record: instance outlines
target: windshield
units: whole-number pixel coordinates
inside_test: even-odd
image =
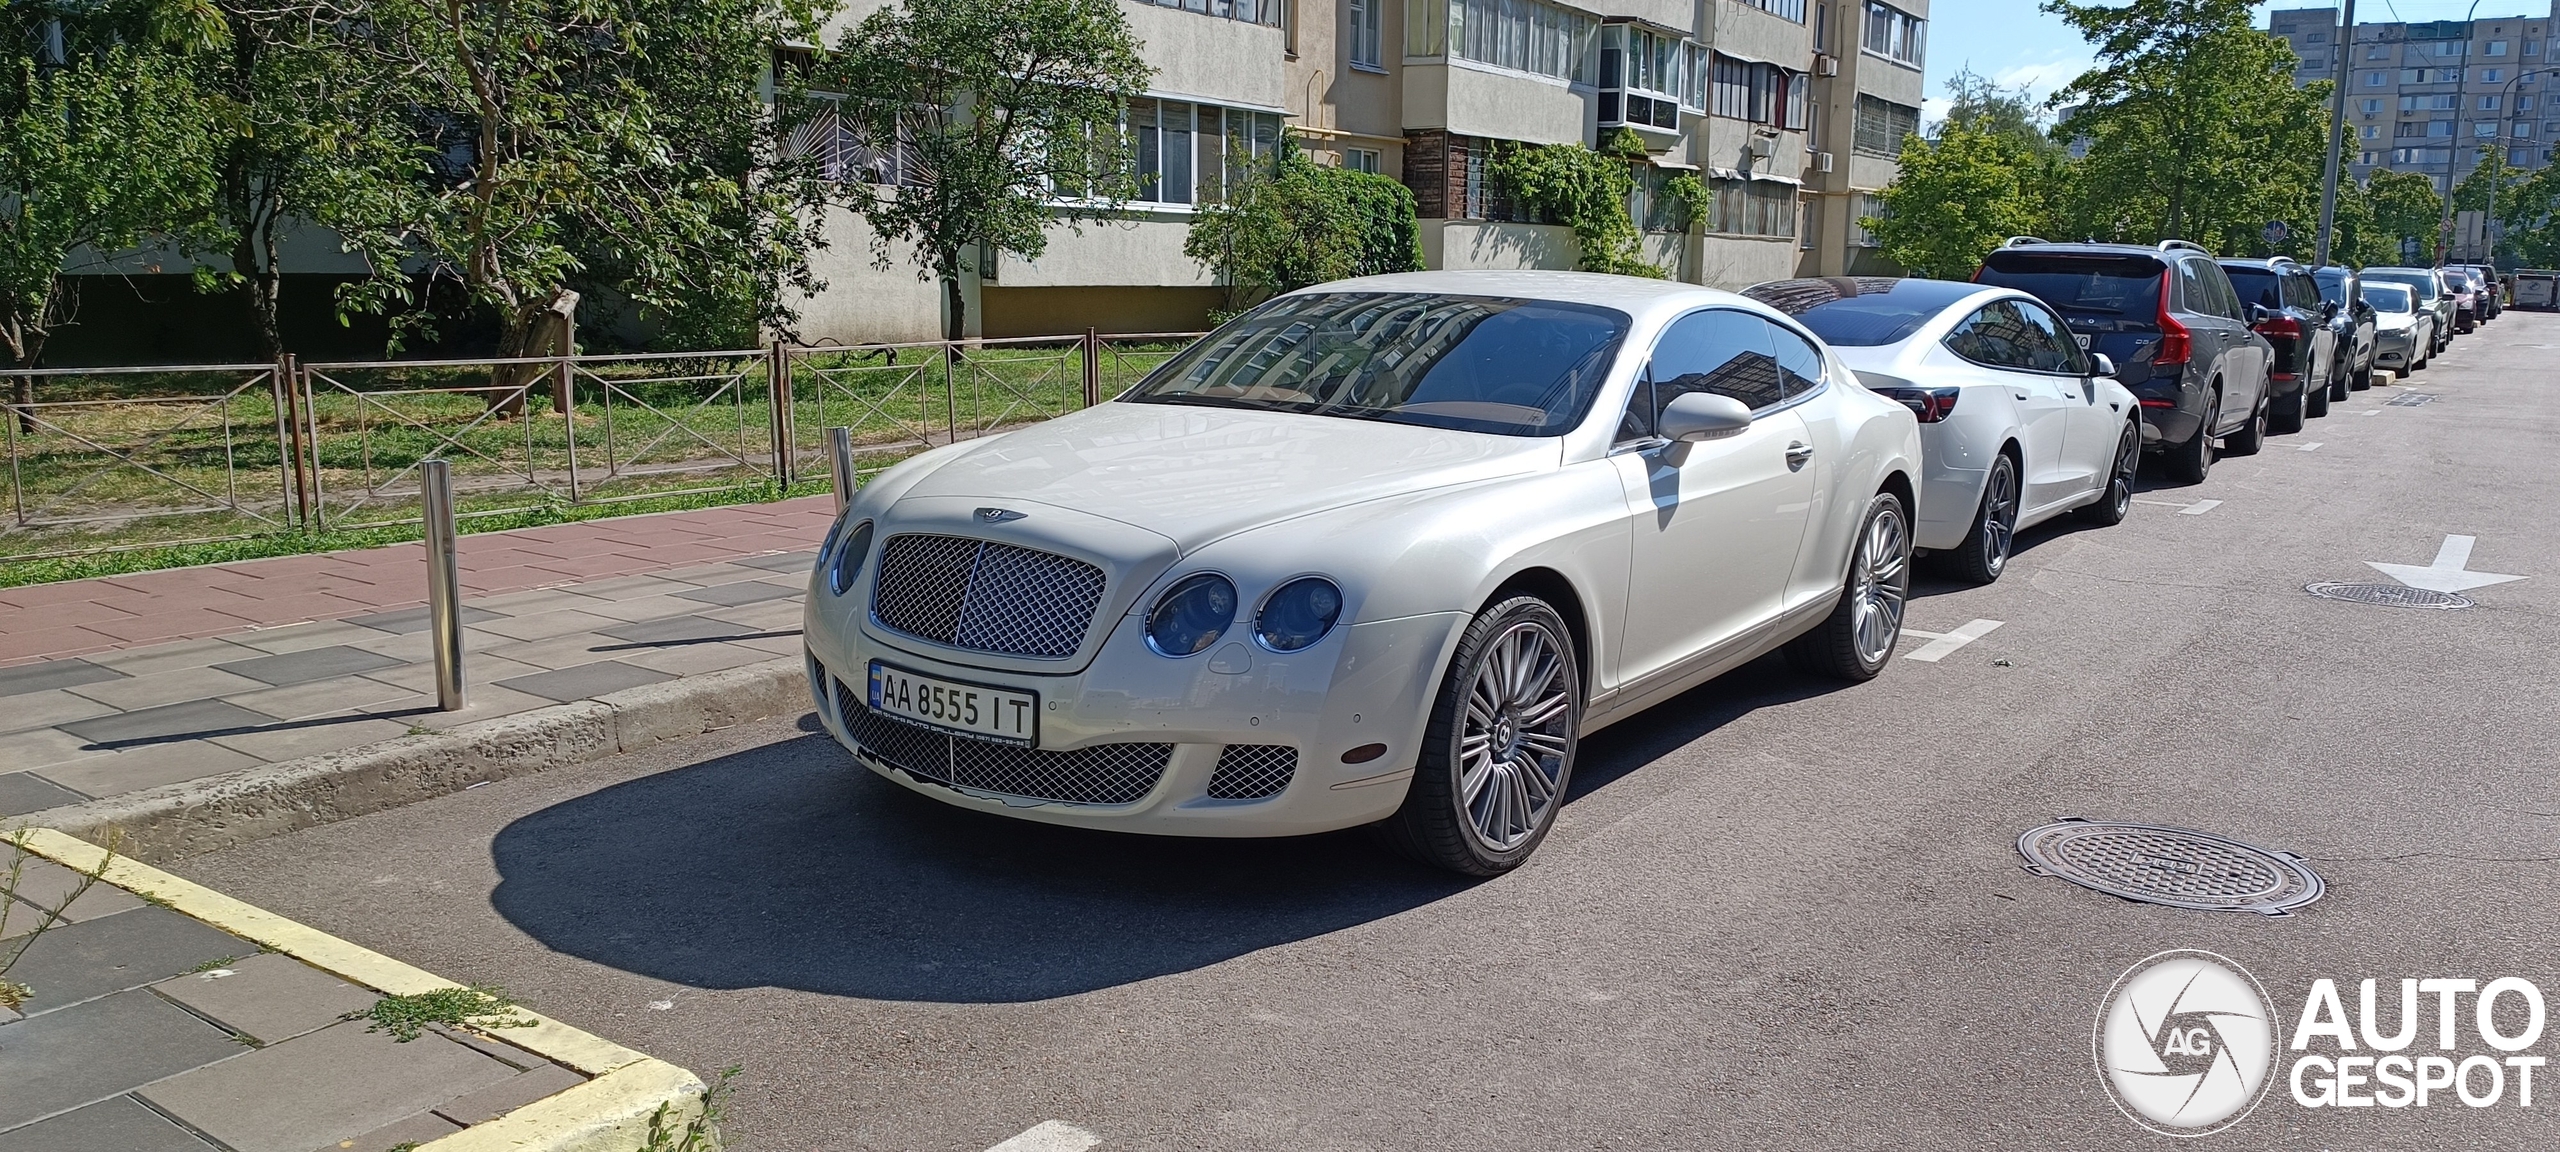
[[[2430,274],[2422,272],[2397,272],[2385,271],[2367,273],[2369,280],[2385,283],[2409,286],[2423,298],[2432,298],[2435,294],[2435,285]]]
[[[2368,284],[2364,291],[2365,299],[2382,313],[2406,314],[2414,311],[2412,290],[2406,286],[2394,284]]]
[[[1629,326],[1629,317],[1612,309],[1550,301],[1421,293],[1329,293],[1289,296],[1269,302],[1204,338],[1152,374],[1122,399],[1133,402],[1230,407],[1354,418],[1508,435],[1561,436],[1586,412]]]
[[[2158,312],[2162,266],[2148,257],[2028,255],[1995,252],[1975,279],[1979,282],[2024,291],[2063,311],[2072,313],[2150,317]]]
[[[2315,278],[2320,294],[2324,301],[2335,303],[2342,303],[2345,297],[2349,274],[2341,271],[2323,271],[2315,273]]]

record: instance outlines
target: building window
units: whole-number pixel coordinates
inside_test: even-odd
[[[2379,72],[2367,72],[2365,76],[2365,87],[2380,87],[2385,85],[2385,73]]]
[[[1876,0],[1866,0],[1862,51],[1915,67],[1921,66],[1924,55],[1926,21]]]
[[[1134,147],[1137,188],[1135,202],[1169,205],[1216,203],[1223,199],[1223,188],[1243,174],[1234,170],[1244,164],[1269,161],[1278,153],[1284,120],[1278,115],[1181,101],[1145,99],[1131,101],[1124,124]]]
[[[2475,138],[2493,138],[2497,136],[2499,131],[2499,125],[2493,121],[2484,121],[2473,124],[2473,134]]]
[[[2535,96],[2530,93],[2519,94],[2516,107],[2517,111],[2531,111],[2535,106]]]
[[[2501,97],[2497,95],[2483,95],[2479,97],[2478,110],[2497,110],[2500,106]]]
[[[2531,163],[2532,148],[2513,147],[2508,150],[2508,165],[2521,167]]]
[[[1598,21],[1589,15],[1533,0],[1406,0],[1406,56],[1420,58],[1451,57],[1579,83],[1587,83]],[[1382,6],[1387,0],[1365,0]]]
[[[1899,157],[1905,139],[1919,130],[1919,108],[1893,103],[1871,95],[1860,94],[1857,99],[1853,146],[1856,151],[1869,154]]]
[[[1805,21],[1807,8],[1806,0],[1739,0],[1744,4],[1800,24]]]
[[[1808,74],[1790,71],[1773,64],[1752,62],[1718,54],[1713,56],[1712,107],[1713,114],[1794,131],[1808,130],[1811,118],[1811,80]]]
[[[2503,40],[2492,40],[2485,45],[2482,54],[2487,57],[2503,57],[2507,54],[2508,42]]]
[[[1885,201],[1873,193],[1860,192],[1854,194],[1851,238],[1850,242],[1853,247],[1872,248],[1880,246],[1877,236],[1867,227],[1867,221],[1883,219],[1886,215]]]
[[[1374,174],[1379,173],[1381,153],[1378,149],[1345,149],[1345,167],[1358,172]]]
[[[2445,83],[2462,83],[2464,70],[2460,68],[2441,68],[2435,70],[2436,82]]]
[[[2303,36],[2303,42],[2310,44],[2326,44],[2329,35],[2325,32],[2314,32]]]
[[[2529,56],[2540,56],[2541,41],[2533,39],[2528,39],[2523,42],[2522,55]]]
[[[1597,121],[1603,126],[1630,125],[1677,131],[1680,106],[1702,111],[1703,86],[1696,73],[1707,58],[1704,49],[1675,36],[1624,23],[1608,23],[1600,31]]]
[[[2366,60],[2387,60],[2389,56],[2388,46],[2383,44],[2376,44],[2369,47]]]
[[[2377,99],[2364,99],[2361,103],[2361,111],[2365,114],[2370,115],[2377,114],[2380,110],[2381,101]]]
[[[1721,234],[1792,239],[1796,237],[1797,186],[1779,181],[1719,178],[1711,182],[1713,208],[1709,230]]]
[[[1347,0],[1345,9],[1347,18],[1347,44],[1350,63],[1356,67],[1375,69],[1381,67],[1381,8],[1385,0]]]
[[[1270,26],[1282,26],[1282,10],[1292,0],[1137,0],[1137,2],[1254,24]]]
[[[2495,83],[2504,79],[2504,69],[2485,69],[2484,74],[2484,82]]]
[[[2361,127],[2361,138],[2366,139],[2372,139],[2377,138],[2378,134],[2379,125],[2368,124]]]

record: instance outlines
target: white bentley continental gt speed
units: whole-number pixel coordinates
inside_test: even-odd
[[[1783,281],[1753,286],[1745,295],[1772,305],[1811,329],[1875,392],[1905,402],[1921,422],[1924,464],[1915,543],[1955,576],[1977,584],[1995,582],[2008,564],[2018,532],[2071,511],[2097,526],[2121,523],[2130,508],[2142,448],[2137,398],[2116,380],[2112,363],[2084,351],[2060,318],[2034,296],[2012,289],[1929,279],[1833,278]]]
[[[1663,282],[1575,273],[1410,273],[1325,284],[1273,299],[1194,344],[1115,401],[1014,432],[926,451],[864,486],[825,540],[806,606],[807,668],[824,723],[872,771],[951,804],[1041,821],[1135,832],[1213,836],[1292,835],[1371,824],[1418,858],[1479,876],[1511,869],[1536,849],[1569,787],[1579,738],[1781,646],[1798,666],[1859,681],[1880,672],[1898,639],[1909,582],[1911,513],[1921,449],[1912,411],[1867,389],[1796,322],[1734,294]]]

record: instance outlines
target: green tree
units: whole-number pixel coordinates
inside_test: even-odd
[[[2376,238],[2390,253],[2382,262],[2395,263],[2412,258],[2409,253],[2431,253],[2440,228],[2443,200],[2429,177],[2418,172],[2378,171],[2369,176],[2363,195],[2371,206],[2377,234]]]
[[[1968,69],[1959,69],[1945,84],[1951,99],[1949,110],[1937,129],[1941,133],[1958,127],[1977,134],[2004,138],[2023,146],[2028,153],[2041,159],[2058,159],[2066,153],[2063,145],[2054,139],[2044,123],[2040,104],[2026,86],[2005,87]]]
[[[2395,263],[2399,257],[2397,242],[2385,234],[2376,217],[2373,199],[2350,178],[2342,178],[2333,223],[2332,262],[2357,268]]]
[[[1143,93],[1153,73],[1116,0],[904,0],[875,12],[843,35],[825,69],[830,84],[848,94],[842,114],[875,149],[900,149],[912,160],[919,179],[905,185],[852,184],[852,206],[874,230],[876,266],[889,267],[893,242],[912,244],[920,276],[940,282],[947,339],[965,335],[964,255],[980,251],[1036,257],[1045,252],[1051,227],[1110,216],[1136,191],[1119,122],[1129,101]]]
[[[1576,239],[1579,270],[1664,279],[1666,272],[1643,259],[1630,204],[1635,191],[1634,160],[1626,155],[1627,132],[1605,152],[1576,143],[1506,146],[1493,153],[1487,175],[1521,206],[1568,227]]]
[[[2090,147],[2076,169],[2071,220],[2073,233],[2147,242],[2176,235],[2221,251],[2267,253],[2259,234],[2268,220],[2294,224],[2293,239],[2275,250],[2289,253],[2309,242],[2321,182],[2327,83],[2296,88],[2291,77],[2297,60],[2284,42],[2251,27],[2251,0],[2132,0],[2122,5],[2046,0],[2044,10],[2062,17],[2096,46],[2096,65],[2056,95],[2056,102],[2077,106],[2057,131],[2066,138],[2087,138]]]
[[[1422,270],[1415,201],[1403,183],[1382,175],[1316,165],[1291,142],[1284,141],[1281,154],[1270,165],[1255,165],[1249,156],[1237,156],[1228,168],[1240,174],[1229,181],[1223,202],[1203,207],[1194,217],[1185,239],[1185,252],[1227,282],[1231,306],[1239,308],[1308,285],[1355,276]]]
[[[102,254],[127,251],[147,239],[190,241],[186,226],[202,219],[213,195],[213,132],[204,95],[195,84],[189,56],[219,44],[219,27],[205,25],[193,10],[173,5],[126,3],[80,8],[10,5],[0,22],[9,40],[0,82],[0,339],[12,367],[34,367],[53,333],[76,318],[78,277],[66,275],[66,260],[79,252]],[[34,404],[32,378],[15,376],[13,404]],[[23,407],[17,412],[23,428],[33,417]]]
[[[2009,132],[1979,130],[1951,118],[1934,142],[1914,137],[1905,143],[1897,177],[1879,195],[1885,214],[1860,223],[1876,236],[1884,256],[1916,275],[1948,279],[1968,279],[1986,255],[2009,237],[2043,231],[2049,217],[2038,192],[2062,169],[2056,161],[2037,157],[2031,144]]]
[[[416,303],[445,282],[496,324],[501,357],[564,349],[567,319],[580,301],[573,283],[599,251],[611,252],[619,298],[640,308],[674,312],[733,294],[740,267],[799,251],[775,241],[806,230],[788,195],[768,199],[739,161],[714,146],[733,137],[699,129],[702,118],[726,116],[773,139],[772,111],[758,98],[758,72],[738,69],[737,43],[804,40],[813,33],[812,16],[798,7],[683,0],[383,0],[369,11],[375,43],[407,70],[417,95],[411,128],[430,150],[427,179],[393,189],[340,225],[361,248],[421,252],[429,266],[423,278],[377,276],[352,295],[352,305],[386,312]],[[494,374],[491,403],[507,402],[529,370],[511,365]],[[422,310],[410,307],[395,317],[395,334],[432,322]],[[713,95],[707,102],[677,84],[691,71]]]

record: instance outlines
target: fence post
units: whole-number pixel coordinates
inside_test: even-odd
[[[573,354],[562,358],[557,368],[558,374],[553,386],[555,407],[563,416],[568,489],[570,502],[574,506],[582,501],[577,452],[577,433],[574,390],[575,359]]]
[[[1083,338],[1083,352],[1084,368],[1083,379],[1084,405],[1089,408],[1098,405],[1100,398],[1099,382],[1100,374],[1099,360],[1101,349],[1097,329],[1089,326]]]
[[[282,506],[281,519],[288,525],[300,525],[303,517],[298,480],[299,458],[292,448],[293,439],[289,428],[291,423],[293,359],[291,353],[279,353],[271,378],[271,392],[279,459],[279,481]]]
[[[429,598],[430,636],[435,667],[438,709],[453,712],[464,707],[464,690],[455,516],[449,462],[437,458],[420,463]]]
[[[856,476],[849,428],[844,426],[830,426],[826,430],[831,478],[836,510],[840,517],[855,496]]]
[[[289,448],[293,457],[292,467],[301,524],[306,531],[325,530],[325,514],[322,508],[318,475],[318,453],[316,417],[312,402],[308,369],[303,368],[294,354],[286,353],[283,357],[285,372],[286,405],[291,433]]]
[[[782,490],[786,492],[797,482],[795,451],[796,434],[793,389],[789,350],[784,340],[777,338],[771,344],[768,355],[768,383],[775,476]]]
[[[958,342],[946,342],[942,349],[944,383],[949,434],[946,443],[955,443],[959,440],[954,382],[954,363],[959,353]]]

